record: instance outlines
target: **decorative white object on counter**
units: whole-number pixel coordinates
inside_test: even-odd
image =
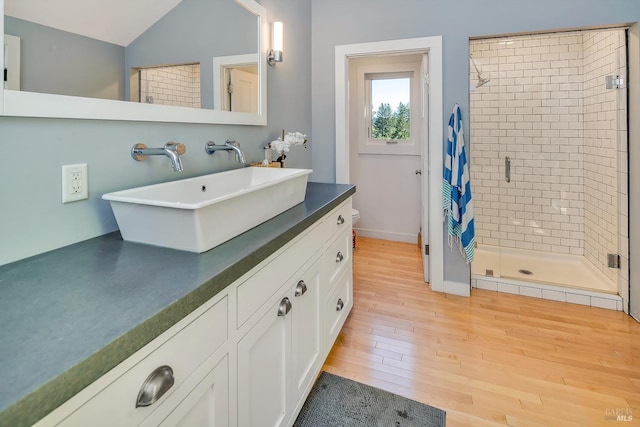
[[[304,201],[308,176],[313,171],[309,169],[243,168],[214,174],[136,188],[105,194],[102,198],[110,202],[124,240],[200,253],[208,250],[268,220],[290,208]]]
[[[279,161],[284,168],[284,160],[287,158],[285,153],[289,152],[291,146],[295,146],[306,145],[307,140],[306,137],[308,135],[297,132],[289,132],[285,134],[283,129],[283,136],[278,138],[277,140],[272,141],[269,145],[274,152],[275,150],[278,155],[277,161]]]

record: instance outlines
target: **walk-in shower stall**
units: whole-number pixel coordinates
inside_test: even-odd
[[[470,136],[471,182],[474,205],[477,249],[472,268],[472,285],[476,287],[621,310],[628,300],[627,102],[626,30],[617,28],[470,40]]]

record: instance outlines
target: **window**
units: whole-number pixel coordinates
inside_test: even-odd
[[[369,128],[370,138],[377,140],[394,141],[406,141],[410,140],[411,131],[410,120],[410,76],[404,77],[389,76],[378,74],[373,74],[366,79],[370,95],[369,110],[370,121]]]
[[[421,73],[421,62],[414,63],[384,63],[377,65],[364,65],[357,68],[359,115],[358,113],[358,152],[366,154],[382,154],[417,155],[421,154],[420,137],[421,133],[422,87],[419,77]]]

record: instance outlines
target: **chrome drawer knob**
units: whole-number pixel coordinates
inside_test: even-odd
[[[339,263],[343,261],[344,259],[344,258],[343,254],[339,251],[336,256],[336,263]]]
[[[341,225],[344,224],[345,221],[343,216],[341,215],[339,215],[337,221],[337,225]]]
[[[338,299],[336,309],[336,311],[342,311],[342,310],[344,307],[344,303],[342,299]]]

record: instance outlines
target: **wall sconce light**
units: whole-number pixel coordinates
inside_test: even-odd
[[[273,36],[272,47],[268,52],[267,60],[269,65],[273,66],[275,62],[283,62],[282,52],[283,54],[283,23],[278,21],[273,23],[272,36]]]

